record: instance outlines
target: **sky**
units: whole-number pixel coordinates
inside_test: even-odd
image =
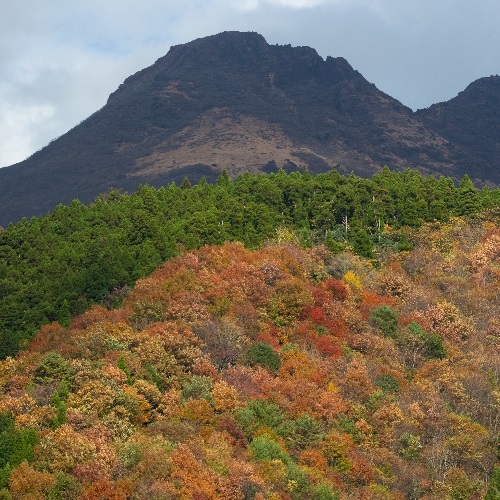
[[[476,79],[500,73],[500,1],[494,0],[336,0],[0,0],[0,168],[23,160],[75,126],[103,106],[109,95],[130,75],[152,64],[172,46],[224,31],[254,31],[263,35],[270,44],[314,47],[321,56],[343,57],[369,81],[388,94],[415,110],[453,98]]]

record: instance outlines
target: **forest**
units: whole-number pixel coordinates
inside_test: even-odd
[[[132,195],[110,190],[87,206],[75,201],[43,217],[24,220],[0,231],[0,324],[2,355],[0,362],[0,500],[64,500],[200,499],[227,500],[417,500],[494,500],[500,497],[500,204],[499,190],[476,190],[467,176],[457,186],[449,179],[384,169],[370,180],[331,172],[315,176],[303,173],[240,176],[233,180],[222,174],[215,185],[184,182],[157,189],[145,185]]]
[[[187,178],[178,187],[174,184],[158,189],[145,185],[130,195],[114,190],[100,196],[89,206],[75,200],[68,206],[61,205],[46,216],[23,220],[0,231],[0,360],[24,347],[42,325],[55,321],[66,327],[73,316],[83,313],[93,304],[117,306],[138,278],[146,276],[165,261],[185,250],[195,249],[207,244],[222,244],[227,241],[241,241],[247,248],[254,249],[276,236],[277,231],[294,231],[303,247],[322,244],[334,253],[348,250],[379,263],[393,253],[410,248],[408,236],[425,222],[445,222],[455,216],[468,216],[500,206],[500,190],[487,189],[477,190],[466,175],[457,187],[450,178],[420,175],[417,171],[392,172],[386,167],[370,179],[341,175],[336,171],[313,176],[307,172],[279,173],[267,175],[242,174],[232,181],[224,172],[213,186],[204,181],[192,186]]]
[[[299,234],[281,229],[270,239],[252,251],[238,241],[182,251],[146,277],[138,280],[116,308],[96,304],[64,325],[54,321],[42,327],[23,351],[0,362],[0,498],[11,499],[315,499],[453,499],[497,499],[500,489],[500,231],[498,210],[487,216],[452,217],[446,222],[425,223],[408,237],[410,249],[390,254],[382,263],[344,250],[332,252],[325,244],[302,246]]]

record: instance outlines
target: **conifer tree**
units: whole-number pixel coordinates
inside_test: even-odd
[[[456,215],[463,216],[471,215],[478,212],[480,210],[481,206],[478,193],[468,175],[466,174],[462,179],[457,192],[458,197],[457,202]]]

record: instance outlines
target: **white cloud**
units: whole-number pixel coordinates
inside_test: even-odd
[[[55,114],[55,108],[48,104],[24,105],[16,105],[9,102],[0,101],[0,129],[4,131],[2,138],[2,148],[0,148],[0,166],[7,166],[21,161],[31,154],[37,147],[36,134],[36,130]]]
[[[260,0],[251,0],[246,3],[252,4],[252,8],[256,8],[267,5],[277,5],[283,7],[295,9],[312,8],[317,6],[323,4],[327,3],[327,0]]]
[[[496,26],[500,13],[499,0],[481,0],[475,3],[463,0],[277,0],[108,0],[17,0],[3,3],[0,27],[0,165],[21,159],[43,146],[104,105],[108,96],[128,76],[151,64],[167,52],[170,46],[227,30],[258,31],[272,44],[310,45],[321,55],[343,56],[370,81],[389,94],[414,108],[427,106],[434,102],[451,98],[473,80],[483,76],[499,73],[500,33]]]

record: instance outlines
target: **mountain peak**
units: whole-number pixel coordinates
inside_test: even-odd
[[[27,216],[43,214],[59,203],[69,203],[74,197],[85,203],[113,187],[131,191],[144,182],[156,186],[189,177],[193,182],[203,177],[214,180],[224,168],[232,176],[244,171],[263,172],[298,169],[317,173],[337,168],[343,172],[353,171],[359,175],[370,176],[386,164],[393,169],[417,168],[422,172],[450,175],[458,179],[466,172],[475,180],[498,183],[499,131],[500,76],[479,79],[452,100],[415,113],[371,84],[342,57],[321,57],[313,48],[268,44],[263,36],[254,32],[228,31],[174,46],[151,66],[132,75],[110,96],[106,105],[79,125],[23,162],[0,170],[0,226]]]
[[[259,54],[268,49],[268,45],[264,37],[258,33],[252,32],[225,31],[218,34],[196,39],[188,43],[172,46],[167,54],[158,60],[157,63],[165,61],[169,63],[178,58],[184,58],[188,57],[190,63],[196,62],[206,64],[213,58],[228,57],[232,56],[238,59],[249,53]],[[208,57],[208,60],[202,60],[203,57]]]

